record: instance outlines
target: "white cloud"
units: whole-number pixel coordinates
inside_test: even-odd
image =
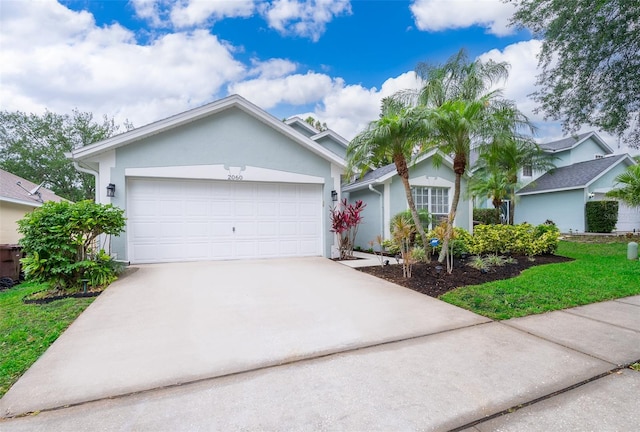
[[[428,31],[439,31],[451,29],[470,27],[476,25],[484,27],[491,33],[499,36],[503,36],[513,33],[513,29],[507,27],[515,9],[512,3],[505,3],[501,0],[415,0],[410,8],[414,16],[417,29]]]
[[[171,12],[171,21],[177,27],[188,27],[205,23],[211,20],[218,20],[228,17],[247,17],[252,15],[255,9],[254,0],[248,0],[219,1],[205,0],[188,0],[179,2],[175,5]]]
[[[290,61],[285,59],[274,58],[266,61],[252,60],[252,68],[248,75],[257,75],[260,77],[269,79],[282,77],[296,71],[298,67],[296,63]]]
[[[73,12],[53,1],[41,2],[8,2],[4,4],[0,32],[1,43],[0,60],[2,65],[1,109],[41,112],[46,108],[54,112],[65,113],[76,107],[80,110],[115,116],[120,121],[127,117],[137,126],[206,103],[219,96],[220,91],[228,81],[240,79],[246,72],[245,66],[234,59],[229,47],[204,30],[164,35],[145,45],[138,44],[131,32],[118,25],[97,28],[91,15],[85,12]]]
[[[268,4],[264,4],[262,8],[262,12],[270,27],[285,35],[289,34],[302,37],[308,37],[316,42],[324,32],[327,24],[336,16],[351,14],[350,0],[275,0]]]

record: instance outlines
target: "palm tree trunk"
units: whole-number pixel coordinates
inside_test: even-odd
[[[510,225],[514,225],[515,206],[516,206],[515,200],[516,196],[514,191],[512,194],[509,206],[509,223]]]
[[[447,225],[440,255],[438,261],[442,263],[448,256],[449,252],[449,243],[451,238],[453,234],[453,222],[455,218],[460,197],[461,179],[462,175],[457,173],[456,174],[455,182],[454,195],[452,201],[450,212],[448,216]],[[448,265],[447,270],[450,274],[452,270]]]
[[[403,155],[394,155],[394,161],[398,174],[401,179],[405,189],[406,197],[413,220],[417,230],[420,235],[423,242],[423,246],[426,250],[428,244],[427,237],[417,212],[409,181],[409,172],[406,160]]]

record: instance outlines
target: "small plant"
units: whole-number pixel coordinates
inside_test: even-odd
[[[506,260],[504,256],[493,254],[491,254],[484,257],[484,259],[488,267],[500,267],[505,265],[506,264]]]
[[[375,242],[370,240],[369,244],[371,247],[372,252],[378,259],[380,263],[381,267],[384,267],[384,259],[385,257],[382,244],[383,244],[383,240],[381,235],[377,235]],[[374,246],[376,243],[379,247],[378,246],[379,251],[378,253],[376,252]]]
[[[485,273],[489,269],[488,265],[486,261],[483,257],[478,255],[473,255],[470,259],[467,264],[469,266],[477,270],[484,271]]]
[[[421,247],[415,247],[411,250],[410,255],[410,257],[413,262],[427,262],[428,258],[425,249]]]
[[[348,203],[345,197],[339,205],[330,209],[331,226],[331,231],[338,235],[340,259],[346,259],[352,257],[356,237],[359,224],[362,222],[362,212],[367,205],[360,200],[356,200],[355,204]]]
[[[381,245],[384,250],[385,251],[389,254],[394,256],[400,253],[400,249],[399,245],[395,243],[392,239],[385,239],[382,243]]]
[[[399,246],[400,252],[402,259],[403,277],[407,278],[411,278],[412,272],[411,243],[411,239],[415,232],[415,226],[410,224],[403,218],[397,218],[392,228],[392,233],[394,240]]]

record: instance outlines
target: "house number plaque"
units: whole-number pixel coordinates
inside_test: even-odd
[[[243,177],[241,173],[243,168],[239,167],[231,167],[227,169],[228,173],[227,180],[239,181],[243,180]]]

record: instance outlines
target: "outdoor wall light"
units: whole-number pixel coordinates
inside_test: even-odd
[[[115,191],[116,187],[115,184],[111,183],[106,187],[107,191],[107,197],[114,197],[115,195]]]
[[[591,199],[593,199],[595,197],[595,193],[592,192],[588,194],[588,198]]]
[[[333,202],[336,202],[338,199],[338,194],[336,190],[332,190],[331,193],[331,197]]]

